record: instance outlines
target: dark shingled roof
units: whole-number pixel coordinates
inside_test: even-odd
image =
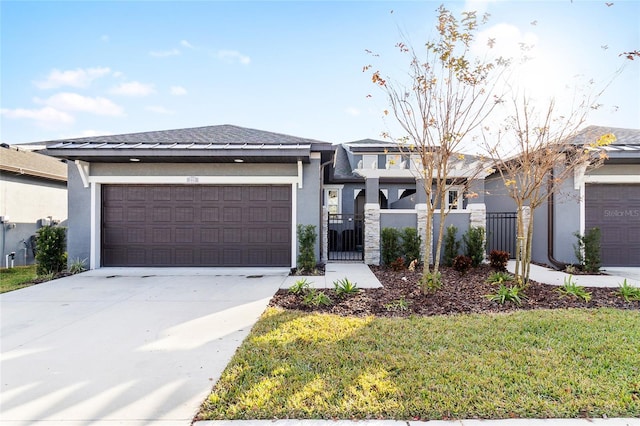
[[[228,144],[239,145],[243,144],[260,145],[305,145],[317,143],[323,144],[327,142],[293,136],[231,125],[215,125],[202,127],[144,132],[115,135],[97,136],[63,140],[51,141],[46,142],[48,146],[64,143],[83,144],[119,143],[130,144]]]
[[[230,161],[234,158],[242,158],[248,161],[259,162],[277,162],[303,160],[307,162],[311,151],[332,151],[332,145],[327,142],[230,125],[216,125],[203,127],[78,138],[52,141],[47,142],[47,154],[69,159],[85,159],[93,161],[128,161],[128,158],[144,158],[149,161]]]
[[[589,126],[576,134],[571,143],[578,145],[582,145],[596,141],[600,136],[611,133],[617,138],[614,142],[607,146],[601,148],[606,152],[609,159],[617,159],[632,158],[636,159],[640,157],[640,129],[635,129],[617,128],[602,126]]]

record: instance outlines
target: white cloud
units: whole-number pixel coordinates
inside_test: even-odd
[[[185,95],[187,94],[187,90],[184,87],[180,86],[171,86],[170,91],[171,94],[177,96]]]
[[[87,137],[112,135],[112,132],[96,130],[89,129],[78,132],[70,133],[58,136],[58,139],[70,139]]]
[[[74,93],[59,93],[46,99],[34,99],[35,103],[52,107],[58,110],[67,111],[88,112],[96,115],[115,116],[123,115],[123,109],[109,99],[101,97],[90,97],[84,96]]]
[[[73,116],[63,111],[58,110],[49,106],[38,109],[24,109],[20,108],[14,109],[1,109],[0,114],[10,119],[28,119],[36,121],[37,125],[47,128],[53,128],[73,123],[75,120]]]
[[[122,83],[110,89],[109,93],[117,95],[128,96],[147,96],[156,92],[153,84],[146,84],[135,81],[132,82]]]
[[[181,40],[180,44],[184,47],[191,49],[192,49],[196,48],[186,40]]]
[[[110,67],[98,67],[96,68],[89,68],[85,69],[79,68],[72,70],[61,71],[57,69],[53,69],[45,80],[33,82],[37,87],[43,89],[48,89],[57,88],[63,86],[69,86],[79,88],[84,88],[89,86],[93,80],[107,75],[111,73]]]
[[[174,49],[163,51],[150,51],[149,54],[150,55],[154,57],[165,57],[176,56],[181,54],[180,50],[179,50],[175,48]]]
[[[242,54],[240,52],[233,50],[219,50],[217,53],[217,57],[222,60],[228,63],[233,63],[238,62],[244,65],[248,65],[251,61],[250,57]]]
[[[117,71],[113,73],[113,77],[116,78],[120,78],[124,76],[124,73],[119,71]]]
[[[159,114],[169,115],[175,113],[175,111],[169,110],[164,107],[160,106],[149,106],[145,108],[148,111],[153,112]]]
[[[105,34],[101,36],[100,39],[103,42],[109,42],[110,40],[109,36]]]
[[[359,116],[361,113],[362,112],[358,109],[354,107],[349,107],[345,109],[345,111],[346,113],[351,116]]]

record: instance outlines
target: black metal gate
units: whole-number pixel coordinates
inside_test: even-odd
[[[364,261],[364,216],[361,214],[329,214],[327,227],[328,237],[328,261]]]
[[[515,258],[516,244],[516,236],[517,212],[498,212],[496,213],[487,213],[487,251],[498,250],[509,252],[511,258]]]

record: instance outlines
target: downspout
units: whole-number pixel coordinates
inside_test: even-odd
[[[554,267],[560,270],[564,270],[569,265],[563,262],[558,261],[554,256],[554,230],[555,226],[554,203],[554,196],[553,192],[554,186],[554,173],[552,168],[548,181],[547,189],[549,196],[547,203],[548,222],[547,227],[548,255],[548,259]]]

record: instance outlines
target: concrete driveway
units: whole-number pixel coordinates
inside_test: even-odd
[[[0,423],[4,425],[43,424],[108,425],[189,425],[199,406],[211,389],[234,353],[287,275],[287,269],[127,269],[105,268],[0,295],[1,320],[0,335]]]

